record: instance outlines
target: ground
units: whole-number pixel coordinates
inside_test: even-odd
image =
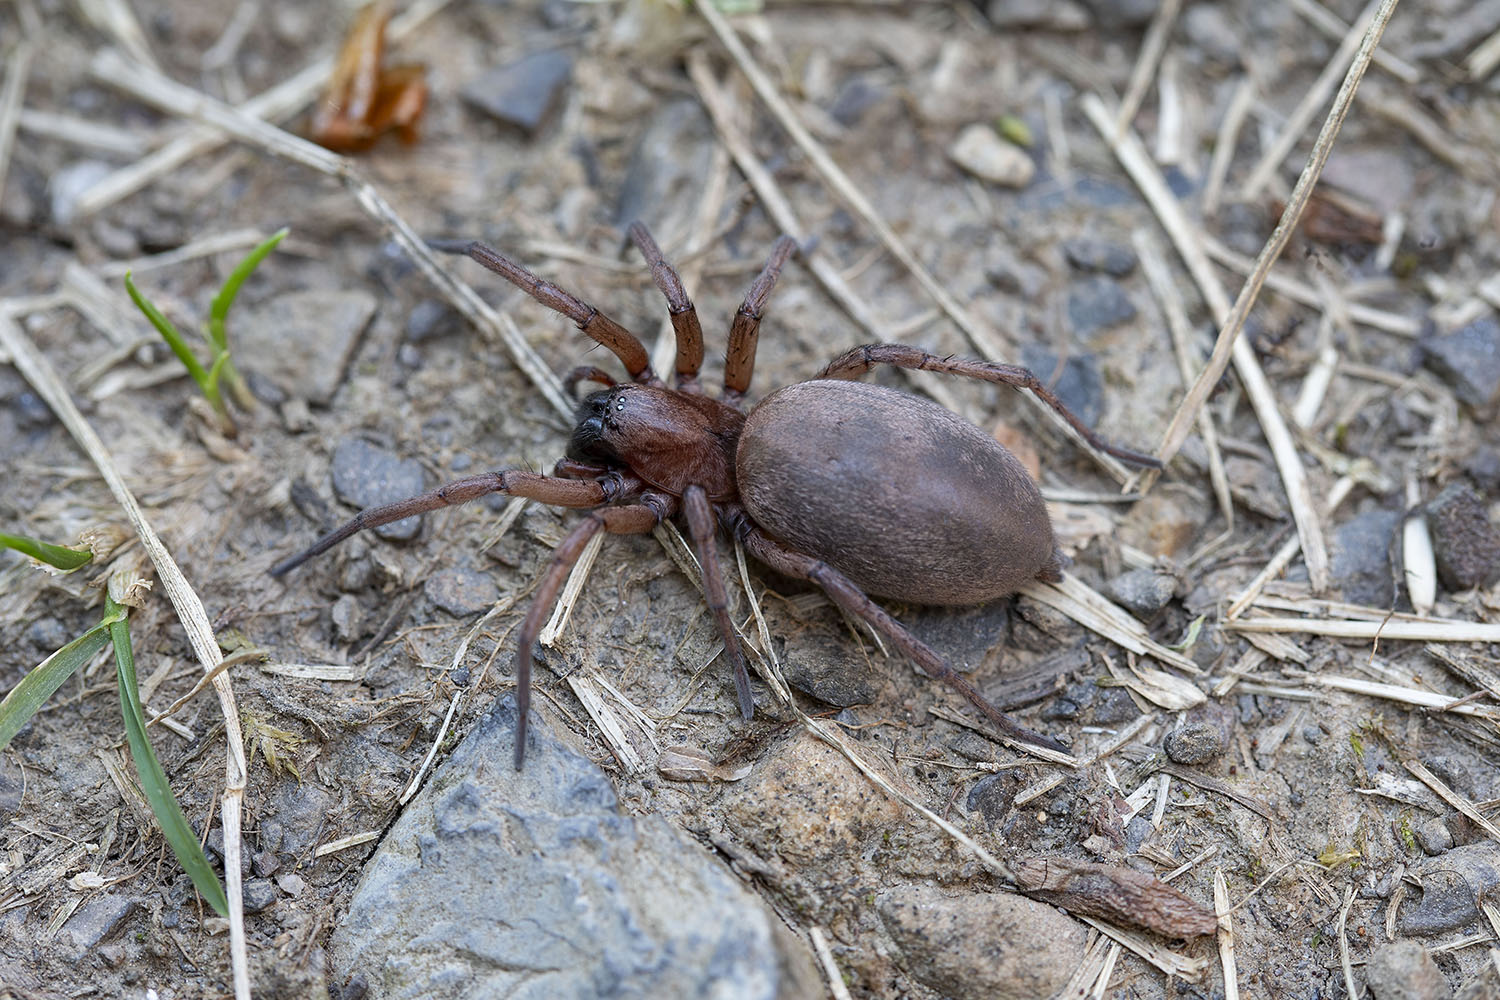
[[[26,1],[0,8],[0,54],[10,68],[29,45],[18,136],[0,177],[0,302],[57,370],[206,608],[222,645],[237,638],[267,651],[229,675],[253,757],[244,794],[249,962],[257,995],[313,995],[344,986],[327,948],[458,691],[477,683],[444,748],[511,688],[511,638],[538,574],[573,518],[533,504],[494,541],[505,500],[427,515],[413,537],[359,536],[280,582],[265,571],[365,502],[371,481],[428,485],[495,467],[551,468],[569,425],[494,330],[471,326],[344,182],[250,144],[211,143],[130,193],[95,206],[79,196],[190,127],[96,70],[98,54],[137,38],[99,10]],[[1229,605],[1295,531],[1284,484],[1234,368],[1208,400],[1234,504],[1232,527],[1218,507],[1200,432],[1141,500],[1007,388],[882,370],[870,379],[932,396],[1005,441],[1037,468],[1072,575],[1117,600],[1200,670],[1152,688],[1128,672],[1137,657],[1030,596],[973,609],[890,608],[1026,723],[1066,737],[1085,756],[1130,729],[1126,746],[1075,771],[1038,761],[980,735],[967,704],[882,649],[807,586],[749,567],[773,645],[811,717],[828,719],[904,793],[1001,858],[1053,853],[1164,873],[1195,861],[1173,884],[1210,907],[1217,872],[1227,889],[1243,996],[1343,997],[1347,951],[1356,983],[1414,983],[1429,959],[1389,960],[1388,940],[1418,941],[1449,990],[1481,973],[1499,931],[1472,901],[1500,881],[1495,839],[1496,643],[1327,639],[1292,630],[1248,641]],[[767,308],[752,396],[806,377],[849,346],[885,338],[946,355],[984,351],[767,111],[699,14],[657,1],[448,4],[391,43],[394,60],[426,64],[430,98],[415,146],[386,136],[353,167],[420,237],[481,238],[657,342],[667,311],[622,231],[641,218],[682,269],[705,326],[713,386],[730,317],[784,225],[729,157],[702,100],[705,72],[808,237]],[[1117,106],[1147,39],[1155,4],[777,3],[734,22],[778,92],[921,266],[1010,360],[1028,364],[1111,442],[1153,450],[1186,393],[1153,263],[1186,311],[1189,369],[1198,371],[1219,326],[1142,195],[1084,109],[1087,94]],[[1270,284],[1244,333],[1285,417],[1309,407],[1295,442],[1331,553],[1331,586],[1315,594],[1299,555],[1246,615],[1359,618],[1412,608],[1400,561],[1402,515],[1424,502],[1442,562],[1435,617],[1487,624],[1495,619],[1498,371],[1495,82],[1474,67],[1494,13],[1441,2],[1398,9],[1371,71],[1327,165],[1328,188],[1276,269],[1315,304]],[[956,932],[1003,888],[974,853],[819,743],[757,682],[761,718],[743,724],[702,597],[656,538],[608,539],[555,646],[542,652],[535,712],[608,773],[626,815],[660,816],[734,870],[799,936],[820,927],[849,994],[862,997],[1008,995],[999,943]],[[0,985],[21,996],[231,994],[228,933],[193,893],[131,787],[110,663],[102,658],[66,685],[0,756]],[[1270,234],[1328,102],[1259,191],[1246,192],[1254,168],[1335,54],[1346,29],[1317,30],[1299,5],[1198,4],[1181,11],[1133,124],[1198,234],[1252,257]],[[141,55],[175,81],[235,104],[277,85],[339,45],[353,9],[218,0],[137,6]],[[0,363],[0,529],[66,543],[86,528],[129,524],[83,451],[16,369]],[[195,329],[225,275],[254,242],[284,225],[292,232],[246,284],[230,318],[231,346],[256,398],[227,439],[195,399],[197,389],[124,298],[123,269],[183,328]],[[99,618],[98,589],[0,556],[0,689]],[[224,717],[207,691],[187,701],[153,738],[188,818],[223,851]],[[700,750],[727,780],[678,782],[636,733],[644,766],[632,770],[602,738],[565,676],[605,678],[672,743]],[[202,670],[161,587],[130,620],[147,706],[160,711],[191,690]],[[448,263],[513,322],[550,372],[613,362],[565,321],[470,263]],[[1102,996],[1225,996],[1220,951],[1203,939],[1157,942],[1201,964],[1190,985],[1124,951]],[[1071,920],[1059,935],[1097,975],[1104,956]],[[1470,715],[1413,708],[1413,692],[1467,698]],[[229,249],[164,261],[154,256],[227,233]],[[1254,94],[1231,149],[1219,150],[1245,80]],[[1348,680],[1399,686],[1395,701],[1352,690]],[[1306,388],[1330,358],[1335,372],[1321,401]],[[501,606],[453,663],[466,635],[497,598]],[[867,330],[828,289],[851,288]],[[307,100],[279,123],[307,132]],[[329,853],[317,849],[363,832],[377,837]],[[968,160],[976,142],[1005,172]],[[1243,271],[1216,271],[1233,297]]]

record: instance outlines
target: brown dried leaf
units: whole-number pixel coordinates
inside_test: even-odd
[[[1215,914],[1157,878],[1127,867],[1084,862],[1058,857],[1034,857],[1019,860],[1011,866],[1017,883],[1023,893],[1082,914],[1087,914],[1127,926],[1150,930],[1168,937],[1182,938],[1213,934],[1218,926]]]

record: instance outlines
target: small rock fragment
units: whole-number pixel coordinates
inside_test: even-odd
[[[1365,968],[1367,985],[1376,1000],[1448,1000],[1451,993],[1440,971],[1424,947],[1413,940],[1400,940],[1383,945],[1370,954]]]
[[[421,464],[414,460],[403,460],[393,453],[359,437],[349,436],[341,440],[335,450],[331,465],[331,476],[335,490],[345,502],[361,508],[392,502],[421,493],[425,485],[425,472]],[[415,515],[374,529],[376,533],[387,539],[404,540],[414,538],[420,529],[420,515]]]
[[[963,170],[983,180],[1007,187],[1020,188],[1029,184],[1035,174],[1036,166],[1030,154],[1004,140],[988,124],[976,123],[965,126],[948,149],[949,157]]]
[[[1409,894],[1401,909],[1400,926],[1402,933],[1409,935],[1435,934],[1460,928],[1480,918],[1477,901],[1490,895],[1500,884],[1500,846],[1490,840],[1454,848],[1424,863],[1416,874],[1422,888],[1416,901]]]
[[[313,289],[282,293],[265,304],[247,312],[235,326],[231,338],[236,364],[248,371],[257,371],[294,395],[315,405],[327,405],[343,381],[345,372],[376,309],[377,301],[370,292],[360,289],[343,290]]]
[[[1485,408],[1500,395],[1500,322],[1493,317],[1484,317],[1446,335],[1430,334],[1422,337],[1420,343],[1424,364],[1452,387],[1461,402],[1475,408]]]
[[[1165,607],[1175,594],[1176,582],[1173,577],[1145,569],[1126,571],[1112,579],[1107,584],[1108,593],[1116,600],[1141,618],[1149,618]]]
[[[1021,362],[1046,385],[1087,425],[1092,426],[1098,423],[1104,413],[1104,384],[1097,357],[1090,353],[1070,353],[1063,357],[1043,346],[1027,342],[1021,349]]]
[[[1136,317],[1137,311],[1124,289],[1114,280],[1104,275],[1092,275],[1072,282],[1067,293],[1067,315],[1073,334],[1083,339],[1102,330],[1130,321]]]
[[[550,50],[530,54],[516,61],[490,70],[468,84],[462,90],[462,98],[474,108],[504,123],[520,129],[528,135],[534,135],[546,121],[557,104],[570,80],[573,66],[571,57],[562,51]]]
[[[276,886],[269,879],[258,878],[246,880],[243,885],[243,899],[245,912],[252,913],[260,912],[274,904],[278,898]]]
[[[1439,578],[1450,591],[1490,585],[1500,578],[1500,534],[1491,522],[1484,498],[1465,483],[1452,483],[1426,506]]]
[[[1206,722],[1190,722],[1167,734],[1164,743],[1164,750],[1169,759],[1179,764],[1196,765],[1207,763],[1220,755],[1224,749],[1224,736],[1219,727]]]
[[[1416,828],[1414,835],[1419,846],[1428,856],[1436,856],[1445,852],[1452,848],[1453,844],[1452,834],[1447,825],[1440,817],[1430,817]]]
[[[122,922],[134,912],[136,905],[134,900],[122,894],[107,892],[93,898],[81,906],[63,926],[63,932],[71,939],[72,947],[63,946],[63,951],[75,962],[91,951],[119,927]]]
[[[433,298],[426,298],[417,302],[408,314],[405,326],[405,335],[407,340],[413,343],[419,343],[445,335],[461,328],[461,316],[447,302]]]
[[[51,176],[48,186],[51,203],[52,220],[59,225],[69,225],[76,213],[78,199],[97,183],[113,173],[114,169],[109,163],[93,160],[71,162],[58,170]]]
[[[1348,602],[1375,607],[1389,608],[1394,600],[1394,586],[1390,552],[1400,526],[1401,514],[1395,511],[1373,510],[1352,517],[1337,528],[1331,537],[1329,569],[1335,585]]]
[[[1128,275],[1137,267],[1138,259],[1133,249],[1126,245],[1099,239],[1082,238],[1065,241],[1062,245],[1064,256],[1075,269],[1085,272],[1106,274],[1115,277],[1123,277]]]
[[[424,593],[435,605],[458,617],[464,617],[484,611],[493,605],[498,598],[498,588],[491,577],[476,570],[459,567],[452,567],[435,572],[424,582]]]
[[[964,1000],[1026,1000],[1054,995],[1066,982],[1082,958],[1086,934],[1082,925],[1065,917],[1053,907],[1009,893],[972,893],[954,896],[932,886],[903,886],[882,892],[876,899],[881,921],[901,952],[901,963],[912,976],[943,995]]]

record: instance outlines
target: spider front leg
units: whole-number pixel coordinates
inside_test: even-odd
[[[648,532],[677,509],[676,499],[663,494],[647,493],[636,504],[592,510],[557,546],[518,631],[515,664],[518,720],[514,750],[514,767],[520,771],[524,759],[533,657],[532,649],[567,577],[589,541],[601,531],[616,534],[639,534]]]
[[[728,610],[728,599],[715,541],[715,530],[712,508],[702,487],[694,485],[687,488],[683,495],[683,505],[701,569],[706,602],[715,621],[724,645],[724,654],[732,666],[741,715],[746,720],[753,718],[754,704],[747,668]]]
[[[923,370],[974,378],[1030,390],[1060,415],[1094,448],[1123,461],[1140,466],[1159,469],[1163,466],[1157,458],[1107,443],[1078,417],[1044,384],[1029,369],[1019,366],[1001,364],[965,358],[939,356],[912,346],[894,344],[871,344],[854,348],[842,354],[816,375],[816,379],[848,380],[866,372],[879,363],[907,369]]]
[[[1005,735],[1017,741],[1065,753],[1067,749],[1051,738],[1027,729],[991,704],[968,679],[948,665],[941,655],[921,641],[872,600],[846,576],[821,561],[787,548],[770,538],[741,515],[730,515],[734,529],[752,555],[778,572],[815,583],[841,608],[867,622],[884,635],[931,677],[945,683],[959,691]]]
[[[644,224],[636,220],[629,226],[628,233],[648,265],[654,282],[667,301],[674,331],[677,351],[675,365],[677,388],[682,391],[697,394],[700,390],[698,375],[704,355],[702,328],[694,304],[687,294],[680,277],[675,270],[665,259],[658,245]]]
[[[754,369],[762,311],[786,261],[797,248],[796,242],[789,236],[783,235],[777,240],[761,273],[752,284],[732,323],[725,365],[723,401],[736,405],[749,387]]]
[[[503,470],[460,479],[423,494],[364,510],[343,525],[325,535],[308,548],[274,566],[269,573],[278,578],[358,532],[433,510],[468,502],[491,493],[528,497],[554,506],[569,507],[594,507],[640,493],[643,482],[632,475],[613,473],[590,480],[563,478],[519,470]]]

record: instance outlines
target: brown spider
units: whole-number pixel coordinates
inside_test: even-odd
[[[1062,746],[1017,724],[867,595],[938,605],[974,604],[1006,596],[1033,579],[1058,580],[1060,563],[1043,499],[1019,460],[987,434],[931,401],[883,387],[847,381],[879,364],[962,375],[1030,389],[1066,418],[1093,447],[1135,464],[1160,467],[1156,459],[1104,443],[1025,368],[935,355],[903,345],[873,344],[847,351],[810,380],[772,392],[747,414],[739,408],[752,376],[762,309],[796,243],[780,237],[731,324],[721,399],[704,396],[697,380],[704,353],[701,325],[679,277],[642,223],[628,229],[668,304],[677,342],[675,390],[653,373],[642,341],[608,316],[480,243],[434,243],[438,249],[463,253],[558,312],[618,357],[633,381],[622,384],[596,367],[579,367],[566,379],[570,390],[581,380],[606,386],[581,400],[567,451],[550,476],[512,469],[463,478],[418,496],[369,509],[270,571],[277,577],[359,531],[497,492],[590,511],[557,547],[519,631],[515,659],[518,717],[515,766],[523,761],[533,644],[569,571],[590,539],[599,533],[648,533],[662,520],[682,514],[701,564],[706,598],[733,668],[740,710],[747,720],[754,711],[749,676],[731,621],[716,543],[715,516],[758,560],[786,575],[815,582],[838,606],[870,623],[927,672],[956,688],[1012,738],[1056,749]]]

